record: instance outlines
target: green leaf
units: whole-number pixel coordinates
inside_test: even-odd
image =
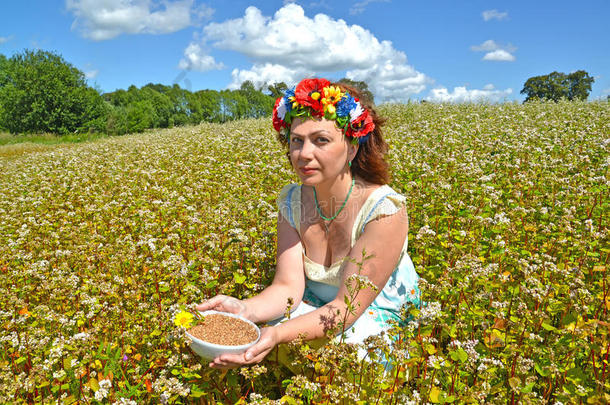
[[[234,271],[233,276],[236,284],[242,284],[245,282],[246,278],[246,276],[238,273]]]
[[[530,382],[532,383],[529,383],[525,386],[521,388],[521,392],[524,393],[531,393],[533,388],[535,384],[535,382]]]
[[[46,381],[43,381],[40,385],[36,386],[40,389],[50,385],[50,383],[49,382],[45,380]]]
[[[549,331],[554,331],[558,329],[549,324],[545,321],[544,321],[541,326],[546,330]]]
[[[192,384],[191,387],[191,391],[189,395],[191,397],[195,398],[199,398],[206,394],[206,391],[203,390],[199,388],[196,384]]]
[[[457,327],[455,323],[453,323],[450,328],[449,335],[450,336],[454,338],[457,336]]]
[[[284,395],[280,400],[280,403],[284,404],[285,403],[289,405],[300,405],[301,403],[301,401],[299,401],[296,399],[288,395]]]
[[[429,398],[432,403],[441,403],[441,399],[440,397],[442,392],[439,388],[435,387],[431,387],[433,388],[430,390]]]
[[[516,389],[520,386],[521,382],[521,380],[517,377],[510,377],[508,381],[510,386],[514,389]]]
[[[89,387],[95,392],[96,392],[100,389],[99,384],[96,378],[91,378],[88,383]]]
[[[458,359],[461,363],[465,362],[468,358],[468,355],[461,347],[457,349]]]
[[[580,385],[587,379],[587,377],[584,373],[580,367],[573,367],[567,371],[566,376],[567,380]]]
[[[540,363],[535,363],[535,370],[543,377],[550,375],[550,371],[548,367],[544,367],[539,364]]]
[[[454,361],[458,361],[459,360],[459,356],[457,352],[452,350],[449,353],[450,358]]]

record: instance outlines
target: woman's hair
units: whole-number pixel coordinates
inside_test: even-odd
[[[355,157],[352,161],[351,170],[352,174],[358,176],[371,183],[382,185],[389,183],[390,179],[389,170],[389,166],[384,157],[388,151],[388,145],[383,139],[381,126],[385,124],[385,118],[379,116],[373,106],[368,99],[363,98],[361,93],[357,88],[340,83],[334,83],[333,85],[338,86],[343,90],[349,92],[353,97],[358,98],[360,102],[369,112],[375,125],[373,132],[369,135],[365,142],[361,143]]]
[[[362,93],[358,89],[340,82],[330,84],[333,86],[338,86],[342,91],[347,92],[355,98],[359,99],[360,104],[369,111],[375,125],[374,130],[369,134],[364,142],[360,143],[356,156],[352,161],[351,170],[352,175],[358,176],[370,183],[382,185],[389,183],[390,179],[389,170],[389,166],[385,158],[388,149],[388,145],[383,139],[381,126],[385,124],[385,119],[379,116],[368,99],[362,97]],[[289,148],[289,138],[278,132],[278,139],[285,147]],[[287,152],[286,156],[290,159],[289,152]]]

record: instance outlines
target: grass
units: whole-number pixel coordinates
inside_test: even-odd
[[[29,153],[48,151],[62,145],[77,144],[108,138],[108,135],[94,133],[72,134],[61,136],[47,133],[43,134],[13,134],[0,132],[0,158],[6,158],[18,156]]]
[[[268,285],[275,269],[277,194],[283,185],[296,181],[267,119],[183,127],[76,144],[24,142],[0,147],[15,148],[15,158],[0,160],[0,363],[0,403],[242,403],[282,399],[282,403],[543,403],[608,403],[610,399],[610,343],[609,206],[608,137],[610,130],[610,103],[557,103],[440,105],[434,104],[384,106],[381,112],[389,121],[383,132],[390,146],[393,188],[407,197],[409,220],[409,253],[421,278],[423,308],[410,310],[413,321],[389,331],[399,339],[390,347],[380,339],[371,342],[395,366],[393,374],[384,374],[382,364],[360,362],[343,346],[329,346],[319,351],[301,345],[294,362],[305,371],[295,376],[271,363],[222,373],[210,370],[185,348],[182,332],[173,322],[173,315],[183,307],[219,293],[246,298]]]

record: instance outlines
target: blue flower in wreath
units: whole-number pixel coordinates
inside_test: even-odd
[[[291,89],[286,90],[284,97],[285,102],[287,107],[287,111],[288,113],[292,110],[293,106],[294,105],[292,105],[295,100],[295,87]]]
[[[336,104],[336,113],[338,117],[345,117],[349,116],[351,110],[356,109],[356,102],[354,98],[350,95],[346,93]]]

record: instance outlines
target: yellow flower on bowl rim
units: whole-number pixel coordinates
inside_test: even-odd
[[[176,316],[174,320],[175,325],[180,327],[189,328],[193,322],[194,316],[193,314],[187,311],[180,311]]]

